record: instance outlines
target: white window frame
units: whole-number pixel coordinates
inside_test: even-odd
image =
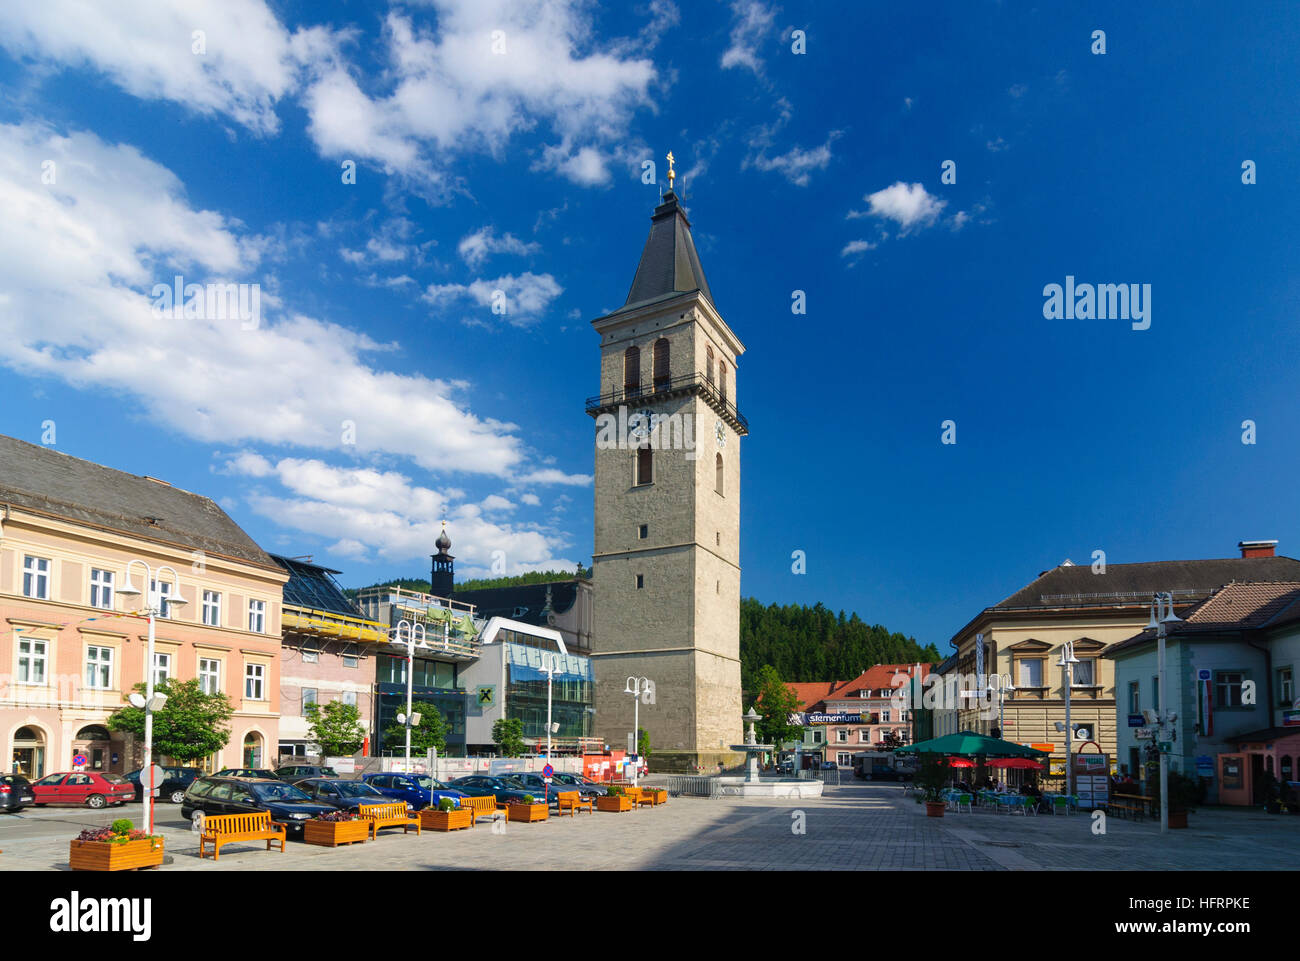
[[[115,577],[114,571],[92,567],[90,581],[90,606],[101,609],[112,610],[114,601]]]
[[[222,664],[219,658],[199,657],[198,662],[198,677],[200,689],[203,693],[213,694],[221,692],[221,670]],[[205,669],[205,665],[215,665],[215,670]],[[208,679],[212,679],[211,689],[209,690]]]
[[[20,634],[16,645],[17,659],[17,683],[34,686],[45,686],[48,682],[48,667],[50,656],[50,640],[43,638],[24,638]],[[26,645],[28,649],[25,654],[22,648]],[[40,645],[40,650],[36,651],[36,645]]]
[[[87,689],[104,690],[111,690],[113,686],[113,672],[114,648],[103,645],[86,645],[85,681]]]
[[[163,652],[155,650],[153,668],[155,688],[159,686],[162,682],[171,678],[172,660],[172,654],[169,652]]]
[[[846,752],[837,752],[836,761],[837,766],[846,767],[851,765],[852,761],[852,755]]]
[[[341,697],[343,704],[358,707],[358,695],[356,691],[343,691]]]
[[[838,729],[836,732],[836,743],[849,743],[849,731],[846,729]]]
[[[244,687],[244,699],[255,701],[266,701],[266,674],[265,665],[258,663],[249,662],[245,664]]]
[[[320,704],[320,691],[316,688],[301,688],[301,710],[302,716],[307,717],[307,708],[309,704]],[[313,696],[308,701],[308,691]]]
[[[1071,687],[1094,687],[1098,686],[1098,667],[1097,658],[1088,657],[1079,659],[1080,664],[1072,665],[1071,670]],[[1091,670],[1091,679],[1086,683],[1082,682],[1079,678],[1078,674],[1079,668],[1084,663],[1090,664]]]
[[[163,582],[155,580],[150,580],[150,591],[151,597],[157,598],[159,609],[158,617],[171,619],[172,615],[168,601],[172,595],[173,589],[173,584],[169,582]]]
[[[880,712],[880,720],[884,723],[890,723],[892,722],[890,709],[882,709]]]
[[[52,563],[51,559],[33,555],[24,555],[22,589],[23,596],[34,599],[49,600],[51,595],[51,583]]]
[[[265,633],[266,602],[262,600],[256,600],[250,599],[248,603],[248,631],[255,633]]]
[[[319,652],[305,649],[302,652],[302,661],[305,663],[319,663]]]
[[[221,627],[221,603],[222,597],[220,592],[205,589],[202,593],[202,623],[208,626]]]
[[[864,728],[859,730],[859,743],[870,743],[870,728]]]
[[[359,659],[357,655],[344,654],[342,657],[342,664],[344,668],[354,669],[359,666]]]

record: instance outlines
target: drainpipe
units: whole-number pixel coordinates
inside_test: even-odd
[[[1243,638],[1247,646],[1261,652],[1264,658],[1264,668],[1266,691],[1267,719],[1267,727],[1274,727],[1274,701],[1272,685],[1272,670],[1271,647],[1262,647]]]

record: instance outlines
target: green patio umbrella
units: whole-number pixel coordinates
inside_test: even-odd
[[[1037,758],[1046,756],[1046,752],[1001,739],[982,735],[968,730],[901,747],[895,750],[895,754],[937,754],[951,756],[971,757],[978,756],[1005,758],[1014,757]]]

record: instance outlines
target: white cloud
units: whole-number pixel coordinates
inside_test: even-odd
[[[597,148],[625,139],[632,112],[650,103],[648,90],[656,75],[651,60],[635,56],[626,42],[593,49],[591,20],[583,3],[567,0],[428,0],[437,17],[437,31],[422,29],[412,18],[393,12],[385,20],[384,41],[388,49],[389,71],[366,92],[343,63],[332,63],[320,70],[305,95],[312,136],[323,156],[368,159],[386,171],[424,184],[434,200],[458,189],[448,170],[451,156],[469,150],[484,150],[500,155],[514,132],[545,124],[568,160],[559,167],[561,173],[581,183],[599,175]],[[505,47],[494,48],[495,31]]]
[[[591,484],[593,479],[591,475],[579,474],[566,474],[556,468],[541,468],[520,476],[519,480],[524,483],[558,484],[576,486],[586,486]]]
[[[328,31],[316,27],[291,36],[262,0],[154,0],[148,3],[86,2],[82,0],[45,0],[8,5],[0,24],[0,43],[14,55],[71,68],[87,65],[103,73],[136,98],[172,100],[202,114],[223,114],[258,134],[274,133],[278,128],[275,104],[296,87],[300,61],[327,56],[334,46]],[[193,53],[194,30],[204,31],[205,53]]]
[[[825,169],[832,158],[830,146],[839,135],[839,131],[832,131],[825,143],[819,147],[808,149],[795,147],[780,156],[771,157],[761,154],[747,158],[744,162],[743,166],[752,166],[765,171],[777,171],[792,183],[798,186],[807,186],[812,171]]]
[[[489,495],[481,504],[455,503],[464,491],[438,491],[416,484],[399,471],[333,466],[317,459],[284,458],[274,464],[272,473],[280,488],[270,492],[259,486],[245,498],[254,511],[286,528],[331,540],[330,552],[356,560],[402,561],[426,558],[440,531],[442,518],[452,519],[448,526],[462,575],[488,570],[496,550],[504,551],[510,572],[563,565],[572,569],[574,561],[552,555],[553,548],[566,546],[562,536],[523,526],[485,520],[484,511],[514,509],[513,503],[498,495]],[[227,469],[238,474],[250,464],[246,458],[229,461]],[[265,478],[262,473],[248,473],[248,477]]]
[[[860,239],[850,241],[840,252],[840,257],[847,257],[862,253],[876,248],[879,244]]]
[[[474,415],[456,396],[464,385],[383,370],[369,362],[385,347],[343,327],[272,306],[255,330],[242,330],[238,320],[164,318],[156,315],[148,291],[179,273],[190,283],[261,283],[268,288],[262,304],[267,308],[273,279],[258,263],[263,244],[217,212],[190,208],[182,184],[172,173],[129,146],[107,144],[88,132],[60,136],[42,124],[0,125],[0,206],[6,213],[0,251],[0,366],[132,398],[152,421],[188,437],[210,443],[267,443],[340,451],[345,421],[355,425],[355,453],[392,452],[431,469],[454,469],[507,477],[527,468],[524,448],[513,425]],[[39,174],[46,159],[55,162],[56,184],[42,186]]]
[[[757,74],[762,72],[763,65],[757,49],[772,29],[777,9],[768,6],[759,0],[734,0],[731,4],[733,23],[730,35],[730,45],[721,58],[721,68],[745,67]]]
[[[497,238],[493,227],[487,226],[463,237],[458,246],[458,253],[471,268],[477,269],[492,255],[501,254],[532,255],[541,249],[540,244],[533,242],[525,243],[509,233]]]
[[[869,216],[890,220],[897,223],[904,234],[915,228],[931,225],[946,205],[946,201],[929,194],[920,183],[906,184],[900,181],[890,186],[865,196],[864,200],[870,205],[867,212],[850,211],[849,219]]]
[[[536,494],[526,493],[520,496],[520,501],[525,504],[531,506],[540,506],[540,499]]]
[[[485,317],[502,316],[514,326],[525,327],[537,322],[553,300],[564,291],[549,273],[538,275],[526,272],[520,275],[503,275],[493,280],[476,280],[468,284],[454,284],[430,285],[421,299],[436,307],[467,299],[477,304]],[[493,308],[504,311],[498,314]]]

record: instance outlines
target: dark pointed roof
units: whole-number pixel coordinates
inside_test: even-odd
[[[652,215],[652,224],[626,303],[616,313],[679,294],[700,290],[712,305],[713,299],[694,244],[688,219],[674,192],[669,189]]]

